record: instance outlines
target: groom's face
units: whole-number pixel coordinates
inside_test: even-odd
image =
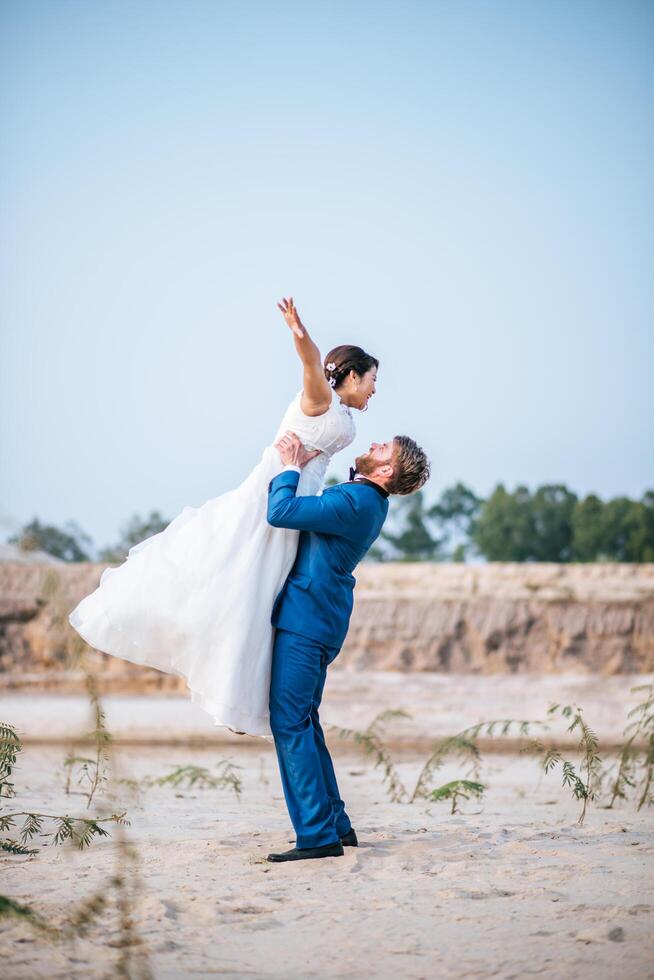
[[[372,442],[368,453],[358,456],[355,461],[357,472],[364,476],[387,477],[392,474],[392,463],[394,448],[394,440],[381,443]]]

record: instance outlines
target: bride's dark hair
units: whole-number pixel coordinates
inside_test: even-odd
[[[373,367],[379,367],[378,359],[367,353],[361,347],[350,345],[340,345],[331,350],[324,359],[324,371],[327,379],[333,387],[338,387],[352,369],[361,377]]]

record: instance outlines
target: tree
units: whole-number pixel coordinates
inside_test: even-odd
[[[635,501],[623,496],[603,502],[594,493],[577,503],[573,516],[573,556],[576,561],[609,561],[642,562],[654,561],[654,491],[646,491],[640,501]]]
[[[436,560],[440,557],[439,552],[441,541],[431,535],[428,525],[429,513],[426,507],[423,491],[419,490],[411,495],[398,497],[394,502],[393,526],[397,528],[395,532],[382,530],[380,537],[391,545],[392,550],[391,559],[402,561],[413,561]]]
[[[53,556],[70,562],[85,561],[90,560],[89,552],[92,548],[91,538],[73,521],[67,522],[62,530],[55,526],[42,524],[36,517],[30,523],[25,525],[17,534],[8,539],[9,543],[16,544],[24,551],[43,551]]]
[[[526,486],[518,486],[513,493],[509,493],[502,484],[498,484],[489,498],[483,504],[471,530],[471,537],[481,554],[491,561],[513,561],[518,562],[531,560],[535,530],[529,490]]]
[[[603,517],[604,513],[604,502],[594,494],[590,494],[582,500],[577,500],[572,515],[573,543],[573,560],[581,562],[589,562],[597,560],[601,556],[604,537]]]
[[[648,491],[640,502],[631,500],[626,497],[616,497],[605,504],[603,518],[604,548],[612,560],[628,562],[641,562],[651,560],[654,555],[654,493]]]
[[[625,560],[633,562],[654,562],[654,491],[646,491],[640,502],[634,502],[628,518],[628,529],[625,553]]]
[[[513,493],[508,493],[500,483],[490,497],[482,506],[471,530],[471,536],[482,554],[491,561],[541,561],[564,562],[570,560],[573,552],[573,515],[577,497],[561,484],[540,486],[532,495],[526,486],[519,485]]]
[[[470,488],[459,482],[443,491],[438,501],[428,511],[429,518],[434,522],[439,533],[442,544],[447,546],[451,559],[455,561],[464,561],[471,544],[470,538],[471,530],[483,501]]]
[[[124,561],[131,547],[160,532],[168,526],[169,521],[163,518],[159,511],[154,510],[144,519],[135,514],[120,531],[121,536],[117,544],[103,549],[100,554],[100,560],[107,562],[120,562]]]
[[[571,560],[573,552],[573,513],[577,499],[576,495],[568,490],[563,484],[539,486],[531,500],[531,508],[534,531],[532,550],[533,560],[547,562],[566,562]]]
[[[614,498],[606,502],[603,509],[603,517],[602,522],[603,536],[602,547],[609,560],[620,561],[626,561],[627,544],[629,533],[629,526],[633,502],[628,498],[623,496]]]

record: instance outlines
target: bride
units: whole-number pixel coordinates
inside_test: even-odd
[[[301,472],[298,495],[321,494],[330,457],[350,445],[356,435],[352,409],[365,410],[375,388],[378,360],[357,346],[341,345],[330,351],[322,364],[320,352],[299,317],[292,297],[277,304],[290,328],[303,368],[303,388],[289,405],[274,438],[257,465],[239,487],[211,499],[198,508],[186,507],[166,528],[133,546],[121,566],[105,569],[96,590],[81,601],[69,615],[69,622],[90,646],[123,659],[183,677],[193,700],[214,718],[215,724],[244,735],[271,736],[268,706],[273,635],[270,621],[273,604],[294,562],[299,535],[297,531],[271,527],[267,522],[268,483],[283,467],[274,444],[288,430],[294,431],[308,449],[319,451]]]

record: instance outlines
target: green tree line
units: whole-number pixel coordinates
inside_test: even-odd
[[[499,483],[486,500],[461,483],[445,489],[436,503],[429,505],[422,491],[405,498],[395,498],[388,528],[382,531],[374,557],[378,560],[396,560],[465,561],[472,558],[516,562],[591,562],[595,561],[654,562],[654,491],[647,490],[639,501],[620,496],[603,502],[595,493],[581,498],[561,484],[544,484],[533,491],[521,484],[511,492]]]
[[[422,490],[408,497],[392,497],[388,522],[367,557],[374,561],[457,561],[478,560],[524,562],[590,562],[595,561],[654,562],[654,490],[647,490],[639,501],[622,496],[603,501],[594,493],[581,498],[561,484],[546,484],[533,491],[521,484],[511,492],[500,482],[486,500],[460,482],[444,489],[437,501],[430,504]],[[116,544],[97,550],[90,539],[73,521],[60,528],[40,523],[36,517],[9,541],[26,550],[41,550],[67,561],[95,560],[120,563],[126,556],[130,547],[165,528],[169,522],[156,510],[145,518],[134,515],[122,529]],[[328,481],[329,485],[339,482],[335,477]]]
[[[21,550],[30,551],[39,550],[65,561],[96,561],[114,563],[122,562],[126,557],[130,548],[145,539],[165,529],[169,522],[157,511],[152,511],[146,519],[135,514],[120,531],[118,540],[112,545],[98,549],[94,545],[92,539],[74,521],[70,521],[60,528],[42,523],[36,518],[22,527],[18,533],[8,539],[9,543],[18,545]]]

